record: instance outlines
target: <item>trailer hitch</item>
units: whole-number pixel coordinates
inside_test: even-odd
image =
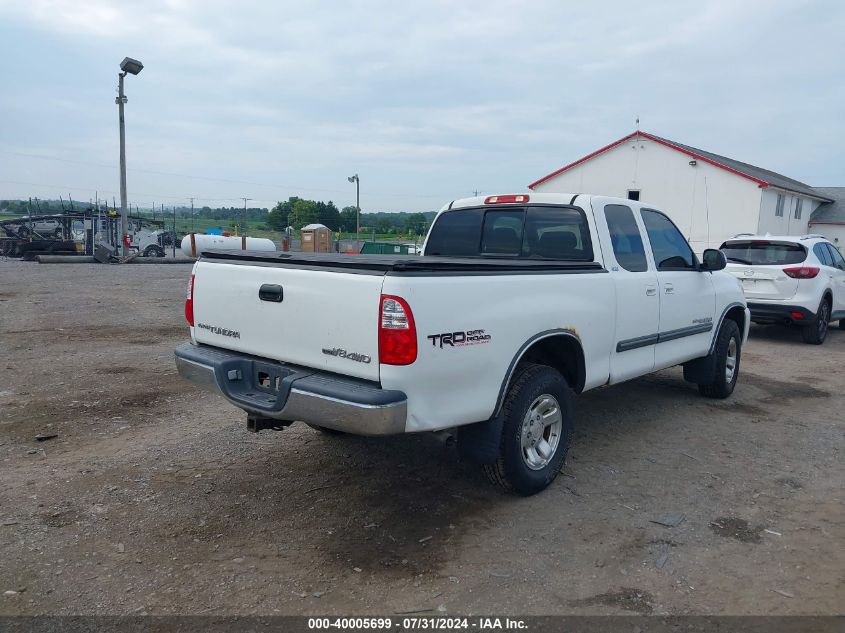
[[[248,414],[247,419],[247,430],[251,432],[257,433],[263,430],[281,431],[285,428],[293,423],[293,421],[276,419],[267,417]]]

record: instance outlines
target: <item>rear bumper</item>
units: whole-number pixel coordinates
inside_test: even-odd
[[[209,346],[186,343],[175,349],[176,368],[181,376],[207,389],[222,395],[233,404],[251,414],[286,421],[301,421],[358,435],[389,435],[405,433],[407,413],[407,397],[402,391],[382,389],[374,383],[274,361]]]
[[[747,303],[751,313],[751,321],[759,323],[786,323],[805,324],[813,322],[816,316],[815,313],[802,306],[770,303],[752,303]]]

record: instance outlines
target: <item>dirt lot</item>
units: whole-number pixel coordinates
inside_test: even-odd
[[[735,397],[723,402],[706,400],[673,369],[625,385],[597,390],[576,399],[578,432],[564,473],[547,492],[528,499],[509,497],[489,486],[475,467],[458,462],[454,445],[430,435],[380,439],[324,436],[299,423],[280,433],[249,434],[241,411],[177,378],[171,350],[188,335],[181,315],[187,268],[182,266],[39,265],[0,261],[0,592],[1,614],[188,614],[385,614],[429,610],[433,613],[559,614],[563,613],[752,614],[841,613],[845,598],[845,369],[845,332],[834,328],[823,348],[803,344],[797,331],[753,327]],[[682,513],[685,519],[674,528],[652,522],[667,513]],[[52,440],[36,442],[37,434],[59,434]]]

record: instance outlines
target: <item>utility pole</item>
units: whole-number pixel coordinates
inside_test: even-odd
[[[173,257],[176,258],[176,242],[177,238],[176,229],[176,207],[174,204],[173,209],[173,227],[172,244],[173,250],[172,248]]]
[[[194,227],[194,198],[192,197],[190,198],[191,206],[191,233],[195,232]]]
[[[244,204],[244,208],[240,226],[239,227],[239,233],[243,232],[242,231],[243,223],[244,223],[246,219],[247,209],[247,201],[252,200],[252,199],[245,197],[243,197]]]

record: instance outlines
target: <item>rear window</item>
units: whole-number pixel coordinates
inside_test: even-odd
[[[453,257],[470,257],[475,256],[544,259],[571,261],[590,261],[594,259],[589,228],[583,211],[575,208],[561,207],[529,206],[492,209],[486,208],[465,209],[446,212],[440,215],[431,230],[426,249],[426,255]]]
[[[801,263],[806,259],[806,249],[800,244],[785,242],[775,242],[755,240],[748,240],[744,241],[735,241],[723,243],[720,249],[725,255],[729,263],[737,263],[747,265],[785,265]]]

